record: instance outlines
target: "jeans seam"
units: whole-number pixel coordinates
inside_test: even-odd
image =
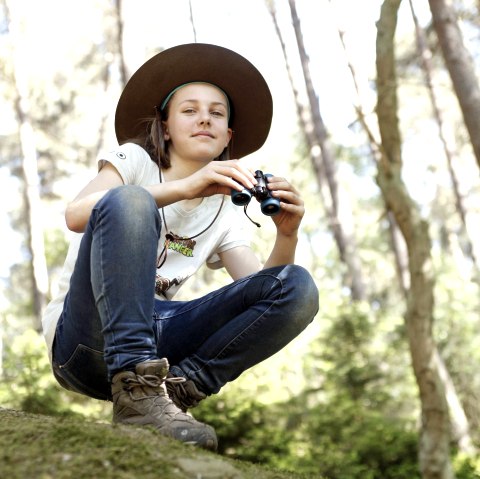
[[[218,297],[220,295],[225,291],[238,286],[238,285],[247,281],[251,279],[254,275],[263,276],[268,276],[272,277],[280,282],[281,286],[281,292],[279,296],[279,300],[282,295],[284,289],[282,280],[277,276],[269,273],[265,273],[259,274],[260,273],[255,273],[246,277],[236,281],[228,285],[220,290],[213,292],[214,294],[208,295],[208,299],[206,299],[200,303],[197,304],[196,307],[206,304],[213,299]],[[177,313],[173,315],[169,316],[162,316],[161,319],[172,319],[178,315],[182,315],[190,311],[195,309],[195,307],[191,307],[181,311],[181,313]],[[191,304],[190,300],[188,303]]]
[[[105,290],[105,286],[106,282],[103,272],[103,254],[104,248],[103,243],[104,239],[103,222],[103,217],[101,209],[97,207],[97,225],[99,233],[100,247],[100,269],[101,281],[102,289],[99,294],[98,299],[103,299],[105,306],[105,313],[109,319],[111,310]],[[117,341],[116,341],[114,328],[111,327],[110,320],[109,323],[110,325],[107,330],[102,326],[102,331],[104,334],[108,331],[108,334],[111,335],[112,340],[111,342],[116,348]],[[97,311],[98,309],[98,301],[96,300]]]

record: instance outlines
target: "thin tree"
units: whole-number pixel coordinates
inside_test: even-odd
[[[458,22],[456,13],[450,0],[429,0],[430,9],[432,14],[433,24],[447,69],[449,73],[460,107],[478,165],[480,166],[480,90],[473,60],[463,41],[463,37]]]
[[[452,434],[460,450],[468,454],[475,452],[470,434],[470,429],[468,420],[449,372],[441,356],[436,350],[434,356],[439,373],[444,385],[452,423]],[[408,269],[408,260],[405,242],[402,237],[392,212],[387,210],[387,216],[392,247],[394,254],[398,280],[405,300],[408,299],[409,284]],[[355,89],[356,97],[355,108],[359,122],[367,135],[370,151],[374,159],[379,157],[380,147],[376,136],[368,122],[364,110],[357,73],[353,60],[349,55],[345,40],[345,32],[338,28],[340,39],[347,61]],[[422,55],[429,56],[422,50]],[[431,94],[435,97],[432,89]]]
[[[467,250],[470,254],[470,258],[475,268],[477,278],[480,278],[478,263],[472,242],[468,233],[467,212],[459,187],[459,183],[454,166],[454,155],[453,150],[448,143],[442,113],[438,103],[433,81],[433,69],[431,63],[431,52],[428,48],[423,31],[419,24],[412,0],[409,0],[410,7],[415,28],[417,48],[423,71],[426,85],[432,106],[433,114],[439,130],[439,137],[442,143],[454,194],[456,210],[460,218],[462,226],[462,235],[468,246]],[[435,358],[445,387],[452,423],[452,432],[460,450],[471,455],[475,450],[470,434],[469,422],[457,393],[452,379],[440,354],[436,354]]]
[[[331,205],[331,201],[328,202],[329,193],[319,147],[315,149],[316,141],[312,130],[309,126],[308,113],[305,108],[300,99],[300,95],[295,83],[286,50],[286,47],[281,30],[278,23],[274,0],[266,0],[266,5],[271,17],[281,48],[290,85],[292,90],[300,132],[302,133],[310,155],[310,161],[316,177],[319,190],[320,199],[326,213],[328,220],[330,226],[338,223],[335,213]],[[331,228],[334,238],[336,238],[334,228]]]
[[[190,21],[191,23],[194,40],[194,43],[197,43],[197,37],[195,24],[193,12],[192,4],[191,0],[189,0],[189,5]]]
[[[123,25],[122,10],[123,4],[122,0],[114,0],[114,11],[116,27],[116,40],[119,69],[121,85],[125,86],[128,80],[128,76],[124,53],[123,43],[124,43],[123,33],[124,23]]]
[[[419,209],[409,195],[402,178],[401,141],[398,118],[397,87],[394,40],[398,11],[401,0],[386,0],[382,3],[380,18],[377,24],[376,59],[377,79],[377,115],[382,144],[381,155],[378,162],[377,181],[388,209],[392,212],[406,242],[409,262],[410,286],[405,317],[406,329],[413,369],[419,391],[422,417],[419,451],[419,461],[423,479],[450,479],[454,478],[450,458],[450,425],[448,407],[444,388],[435,359],[437,353],[433,333],[434,287],[434,275],[432,267],[431,248],[427,222],[421,218]]]
[[[31,291],[33,307],[34,327],[37,331],[41,331],[41,317],[46,304],[49,291],[48,273],[45,253],[44,234],[43,230],[40,191],[40,181],[37,166],[37,152],[34,132],[30,115],[29,89],[26,51],[21,49],[21,42],[20,27],[12,5],[10,0],[5,3],[6,23],[12,46],[13,67],[12,78],[12,83],[14,90],[14,109],[19,129],[19,140],[21,155],[21,179],[23,184],[25,219],[27,234],[27,248],[31,259],[30,266]]]
[[[461,236],[467,247],[461,249],[467,252],[474,266],[477,279],[480,279],[480,268],[474,245],[469,234],[468,214],[460,188],[459,180],[456,173],[454,165],[455,159],[455,154],[453,149],[449,144],[445,130],[445,124],[434,87],[433,78],[433,70],[431,62],[432,53],[428,47],[423,30],[420,26],[414,7],[412,0],[409,0],[410,7],[415,28],[417,48],[424,76],[426,86],[432,106],[434,118],[437,124],[439,132],[439,136],[444,151],[455,200],[455,204],[456,210],[461,222],[462,228]]]
[[[366,295],[356,243],[354,231],[347,231],[348,222],[344,219],[352,214],[348,210],[348,201],[342,197],[336,177],[336,167],[334,155],[330,143],[327,130],[320,111],[319,99],[315,91],[311,77],[308,57],[304,43],[299,19],[294,0],[289,0],[292,21],[297,43],[309,104],[308,115],[303,115],[301,109],[297,106],[299,116],[310,151],[314,169],[319,187],[323,191],[325,182],[328,187],[328,196],[323,193],[323,200],[328,202],[327,213],[330,221],[330,225],[339,253],[340,259],[346,267],[347,272],[346,285],[350,288],[352,300],[356,301],[365,299]]]
[[[360,83],[353,60],[349,54],[349,50],[346,45],[345,38],[345,32],[339,27],[337,27],[340,41],[352,79],[355,95],[354,107],[358,121],[367,136],[367,144],[373,161],[379,157],[380,146],[380,142],[377,131],[373,131],[374,126],[367,120],[374,115],[366,113],[363,104]],[[390,244],[394,255],[396,272],[400,287],[400,290],[406,300],[408,296],[409,281],[408,274],[408,261],[405,243],[400,232],[394,216],[391,211],[386,211],[385,216],[388,222],[388,230],[390,238]]]

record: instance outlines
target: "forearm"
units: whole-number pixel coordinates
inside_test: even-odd
[[[159,208],[175,203],[182,200],[187,199],[185,192],[187,187],[183,185],[183,180],[177,180],[144,187],[150,192],[153,197],[158,207]]]
[[[96,204],[111,188],[98,191],[88,191],[84,190],[75,200],[68,204],[65,215],[67,226],[70,230],[77,232],[83,232],[88,222],[92,211]],[[154,197],[156,203],[159,208],[180,201],[186,197],[182,193],[183,189],[179,181],[174,181],[170,183],[164,183],[157,185],[143,187]],[[112,185],[113,188],[120,185]]]
[[[277,266],[288,264],[293,264],[295,260],[295,255],[296,247],[298,242],[298,238],[296,234],[285,236],[277,233],[276,241],[269,257],[264,266],[264,269],[272,267]]]

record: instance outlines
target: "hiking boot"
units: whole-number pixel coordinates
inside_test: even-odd
[[[170,398],[178,408],[185,412],[190,408],[198,406],[199,402],[207,397],[204,393],[198,390],[195,384],[192,380],[187,380],[183,378],[178,378],[169,373],[167,375],[166,386],[168,394]]]
[[[217,450],[217,438],[213,428],[197,421],[177,407],[168,396],[165,385],[169,365],[166,358],[147,361],[137,364],[135,372],[131,371],[124,371],[116,374],[113,378],[112,385],[113,407],[113,422],[118,423],[136,425],[150,425],[155,427],[160,434],[176,439],[185,443],[202,447],[206,449]],[[177,382],[183,378],[175,378]]]

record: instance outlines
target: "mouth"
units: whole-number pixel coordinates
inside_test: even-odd
[[[196,137],[205,137],[214,138],[214,136],[208,131],[200,131],[195,133],[191,136]]]

